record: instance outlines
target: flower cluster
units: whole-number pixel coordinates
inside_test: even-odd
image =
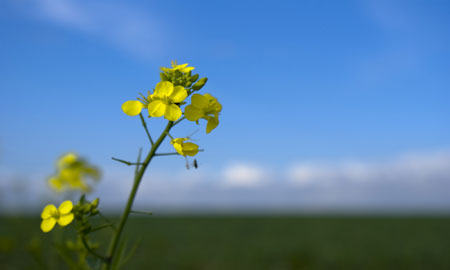
[[[53,176],[48,180],[50,187],[57,191],[63,191],[68,189],[75,190],[80,190],[83,192],[89,192],[92,188],[86,183],[86,178],[90,178],[94,180],[100,180],[100,171],[95,167],[91,165],[74,153],[68,153],[59,158],[57,162],[57,170],[56,175]]]
[[[148,117],[163,117],[174,122],[180,119],[184,113],[184,118],[199,124],[199,119],[207,120],[206,133],[209,133],[219,125],[219,116],[222,110],[222,106],[217,99],[210,94],[192,94],[203,88],[207,81],[206,77],[199,79],[199,74],[192,75],[191,73],[194,67],[189,67],[187,63],[178,65],[176,61],[172,61],[172,68],[161,67],[161,82],[157,83],[153,92],[149,91],[147,96],[143,96],[135,100],[131,100],[127,101],[122,104],[122,109],[124,113],[130,116],[140,115],[143,109],[148,109]],[[191,142],[185,142],[189,138],[174,138],[171,142],[178,154],[185,156],[195,156],[198,152],[198,145]],[[182,105],[187,104],[186,99],[191,95],[191,103],[185,106],[183,114]]]

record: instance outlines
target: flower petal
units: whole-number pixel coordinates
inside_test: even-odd
[[[55,225],[56,224],[56,220],[53,218],[47,218],[49,219],[44,219],[41,223],[41,230],[46,233],[47,232],[51,231]]]
[[[208,123],[207,121],[206,133],[209,133],[218,126],[219,122],[218,116],[217,115],[213,117],[209,116],[207,118]]]
[[[162,81],[164,82],[159,82],[156,86],[154,93],[154,96],[159,97],[163,97],[168,96],[172,93],[174,88],[172,83],[168,81]]]
[[[196,121],[205,116],[202,109],[197,108],[192,105],[188,105],[187,107],[186,105],[184,116],[185,114],[186,119],[187,119],[190,121]]]
[[[70,152],[64,155],[59,158],[57,166],[60,168],[63,168],[68,166],[71,165],[76,162],[78,158],[77,154],[73,153],[74,152]]]
[[[174,103],[179,103],[185,100],[188,94],[185,88],[181,86],[176,86],[173,91],[170,97]]]
[[[59,219],[58,220],[58,224],[61,226],[66,226],[71,223],[74,218],[74,214],[72,213],[68,213],[70,214],[61,215]]]
[[[48,182],[49,186],[53,189],[59,192],[60,191],[62,190],[63,186],[63,182],[61,178],[57,177],[53,177],[48,180]]]
[[[180,107],[174,104],[173,104],[166,106],[166,107],[164,115],[165,118],[170,121],[175,121],[179,119],[181,117],[182,113]]]
[[[52,213],[57,211],[57,209],[55,205],[51,204],[50,204],[46,206],[45,206],[41,214],[41,218],[43,219],[47,219],[51,217],[52,217]]]
[[[140,101],[132,100],[131,101],[127,101],[122,104],[122,109],[124,113],[130,116],[135,116],[140,114],[144,106]]]
[[[216,112],[221,112],[222,108],[222,106],[218,101],[216,98],[211,95],[207,93],[203,95],[209,100],[209,105],[210,109],[214,110]]]
[[[71,212],[73,208],[73,203],[69,200],[62,202],[59,207],[58,210],[62,215],[67,214]]]
[[[165,112],[167,106],[163,101],[159,100],[153,100],[148,106],[148,111],[150,116],[155,117],[161,117]]]
[[[174,149],[176,150],[178,154],[183,155],[184,155],[182,145],[181,143],[176,143],[174,144],[173,145]]]
[[[183,151],[185,155],[191,156],[195,156],[198,152],[199,145],[189,142],[183,144]]]
[[[199,94],[194,94],[191,99],[191,104],[196,107],[201,109],[202,108],[206,108],[208,106],[209,102],[208,98]]]

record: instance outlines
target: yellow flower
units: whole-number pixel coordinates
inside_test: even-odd
[[[194,67],[187,67],[188,65],[188,63],[183,64],[179,65],[178,66],[177,61],[171,61],[172,68],[162,67],[160,69],[165,72],[172,72],[176,70],[181,71],[179,72],[187,73],[195,69]]]
[[[175,86],[170,82],[164,81],[157,84],[153,95],[151,95],[152,99],[148,106],[148,112],[151,117],[160,117],[164,115],[165,118],[170,121],[175,121],[181,117],[182,113],[180,107],[175,103],[180,103],[186,98],[188,94],[185,88],[181,86]]]
[[[171,139],[171,143],[175,149],[178,153],[179,154],[185,156],[195,156],[198,152],[199,145],[189,142],[184,142],[187,140],[189,140],[189,138],[176,138],[172,140]]]
[[[122,104],[122,109],[124,113],[130,116],[134,116],[139,115],[144,107],[144,104],[137,100],[130,100],[132,101],[127,101]]]
[[[46,205],[41,214],[42,221],[40,227],[43,232],[48,232],[52,230],[56,223],[63,227],[71,223],[74,218],[74,214],[71,212],[73,208],[72,202],[70,200],[62,202],[58,209],[52,204]]]
[[[191,99],[191,105],[186,106],[184,114],[187,120],[193,121],[197,121],[202,118],[207,120],[206,132],[209,133],[218,126],[219,122],[218,116],[222,109],[222,105],[218,101],[216,98],[209,94],[199,95],[201,94],[194,94]]]
[[[84,192],[88,192],[91,188],[86,184],[85,179],[87,176],[97,181],[100,177],[100,173],[98,169],[92,166],[85,161],[79,158],[77,154],[73,153],[67,153],[60,158],[57,163],[57,174],[53,176],[49,179],[49,184],[54,190],[58,191],[62,191],[67,188],[77,190],[81,190]]]

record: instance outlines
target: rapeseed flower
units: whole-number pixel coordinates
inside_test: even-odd
[[[100,177],[100,171],[95,167],[89,164],[84,160],[80,158],[77,154],[73,153],[67,153],[60,158],[57,163],[57,173],[49,179],[49,184],[54,190],[58,191],[62,191],[66,189],[80,190],[84,192],[87,192],[91,190],[91,187],[87,185],[86,180],[87,176],[97,181]]]
[[[179,154],[183,156],[195,156],[198,152],[199,145],[198,147],[198,145],[191,142],[184,142],[190,139],[188,138],[176,138],[171,140],[171,143],[177,152]]]
[[[54,227],[56,223],[63,227],[68,225],[72,222],[74,218],[74,214],[72,212],[73,206],[72,202],[68,200],[61,203],[58,209],[52,204],[46,205],[41,214],[42,221],[40,227],[43,232],[47,232],[51,231]]]
[[[206,132],[209,133],[218,126],[219,122],[218,116],[222,109],[222,105],[218,101],[216,98],[209,94],[199,95],[201,94],[194,94],[191,99],[191,105],[186,106],[184,115],[188,120],[193,121],[197,121],[202,118],[207,120]]]
[[[188,94],[185,88],[181,86],[174,86],[170,81],[164,81],[157,84],[154,92],[151,96],[152,100],[150,102],[148,106],[148,112],[151,117],[160,117],[164,115],[165,118],[170,121],[175,121],[181,117],[182,112],[178,104],[184,101]]]
[[[188,65],[188,63],[183,64],[179,65],[178,66],[177,61],[171,61],[172,68],[162,67],[160,69],[165,72],[173,72],[177,70],[181,72],[186,73],[195,69],[194,67],[187,67]]]

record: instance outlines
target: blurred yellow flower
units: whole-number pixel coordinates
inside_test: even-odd
[[[99,180],[100,176],[100,171],[95,167],[89,164],[84,160],[80,158],[77,154],[73,153],[67,153],[60,158],[57,162],[57,173],[48,180],[50,187],[57,191],[64,191],[65,189],[80,190],[84,192],[89,192],[91,188],[86,182],[87,177],[91,178],[95,180]]]
[[[177,103],[181,103],[186,98],[188,94],[185,88],[181,86],[174,86],[170,81],[164,81],[157,84],[153,95],[151,95],[152,100],[150,102],[148,106],[148,112],[151,117],[160,117],[164,115],[165,118],[170,121],[175,121],[181,117],[182,113],[181,109]]]
[[[74,218],[74,214],[71,212],[73,208],[72,202],[68,200],[61,203],[58,209],[52,204],[46,205],[41,214],[42,221],[40,227],[43,232],[48,232],[52,230],[56,223],[63,227],[71,223]]]
[[[218,101],[216,98],[209,94],[199,95],[201,94],[194,94],[191,98],[191,105],[186,106],[184,114],[187,120],[193,121],[197,121],[202,118],[207,120],[206,132],[209,133],[218,126],[219,122],[218,116],[222,109],[222,105]]]
[[[195,156],[198,152],[199,145],[189,142],[184,142],[187,140],[189,140],[189,138],[176,138],[172,140],[171,139],[171,143],[175,149],[178,153],[179,154],[185,156]]]
[[[160,69],[165,72],[172,72],[176,70],[181,71],[179,72],[187,73],[195,69],[194,67],[187,67],[188,65],[188,63],[183,64],[179,65],[178,66],[177,61],[171,61],[172,68],[162,67]]]

